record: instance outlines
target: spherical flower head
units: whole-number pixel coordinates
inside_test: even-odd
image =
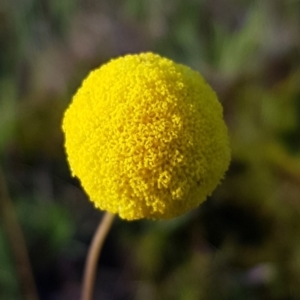
[[[152,53],[144,53],[136,55],[128,55],[113,60],[91,72],[83,82],[65,113],[63,121],[63,130],[65,134],[65,147],[72,174],[78,177],[84,189],[97,208],[117,214],[122,218],[130,220],[145,218],[154,219],[169,219],[182,214],[196,207],[206,199],[218,185],[229,165],[230,153],[228,133],[223,118],[223,111],[215,93],[198,72],[194,71],[187,67]]]

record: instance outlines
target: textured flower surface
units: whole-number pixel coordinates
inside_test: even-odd
[[[65,134],[65,147],[72,174],[80,179],[82,186],[97,208],[118,214],[123,218],[130,220],[143,218],[158,219],[169,219],[180,215],[197,206],[206,199],[218,185],[228,167],[230,159],[230,152],[227,128],[224,122],[222,107],[213,91],[199,73],[187,67],[152,53],[142,53],[137,55],[128,55],[112,60],[98,69],[91,72],[83,82],[65,113],[63,121],[63,130]]]

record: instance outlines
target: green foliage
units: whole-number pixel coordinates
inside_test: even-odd
[[[57,255],[70,243],[70,240],[74,234],[74,225],[72,221],[72,217],[70,215],[64,208],[57,204],[53,203],[42,203],[38,201],[33,201],[30,199],[22,199],[17,207],[18,208],[20,221],[23,226],[24,232],[27,237],[29,244],[33,248],[38,247],[39,255],[48,259]]]
[[[0,119],[0,154],[10,142],[15,131],[16,121],[16,93],[16,88],[12,80],[7,78],[7,79],[0,81],[0,99],[3,99],[0,103],[1,118]]]
[[[18,284],[16,274],[10,253],[7,243],[7,238],[2,230],[0,230],[0,266],[1,264],[0,273],[0,295],[2,300],[16,299],[16,300],[20,299]]]

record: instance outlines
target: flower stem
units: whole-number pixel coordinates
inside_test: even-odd
[[[114,218],[114,215],[108,212],[106,212],[97,229],[92,242],[91,246],[90,246],[86,262],[83,281],[82,297],[81,300],[92,300],[96,274],[96,269],[98,261],[99,255],[101,251],[103,244],[111,226]]]

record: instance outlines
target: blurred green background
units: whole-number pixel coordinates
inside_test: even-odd
[[[16,214],[24,235],[33,274],[41,300],[78,300],[85,257],[93,234],[102,214],[95,210],[82,191],[76,179],[71,178],[64,154],[61,121],[63,113],[82,80],[90,70],[119,55],[144,51],[153,51],[199,70],[218,93],[230,132],[232,148],[232,163],[225,179],[212,196],[196,210],[169,222],[136,221],[128,222],[117,219],[107,240],[99,264],[95,299],[174,300],[214,300],[251,299],[289,300],[300,299],[300,0],[294,0],[201,0],[125,0],[121,1],[113,0],[0,0],[0,160],[3,176],[1,184],[2,190],[8,189],[13,206],[9,208],[2,191],[0,219],[0,300],[27,299],[20,280],[20,266],[14,254],[13,246],[22,253],[22,248],[14,236],[17,231],[5,216]]]

